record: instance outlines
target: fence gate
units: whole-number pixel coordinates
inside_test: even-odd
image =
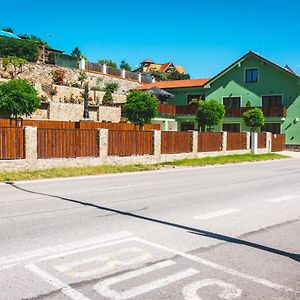
[[[272,134],[272,152],[282,151],[285,150],[285,135],[283,134]]]

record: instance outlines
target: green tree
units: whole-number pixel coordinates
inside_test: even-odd
[[[3,67],[5,71],[8,71],[12,79],[16,77],[19,74],[23,72],[23,66],[27,64],[28,63],[27,60],[19,57],[13,56],[6,56],[8,57],[3,57],[2,62]]]
[[[183,80],[190,79],[190,75],[188,74],[184,74],[180,73],[175,69],[171,69],[171,70],[167,72],[167,77],[168,79],[166,80]]]
[[[214,126],[218,125],[224,117],[225,113],[224,105],[219,102],[215,100],[210,100],[206,101],[200,100],[199,103],[199,108],[197,114],[197,119],[199,123],[202,123],[208,127],[208,131],[212,131]]]
[[[31,41],[19,40],[11,38],[5,37],[0,37],[0,57],[11,56],[16,56],[20,58],[26,59],[27,61],[34,62],[37,60],[39,53],[38,45]]]
[[[40,46],[44,46],[48,48],[52,48],[51,47],[48,43],[49,42],[47,42],[41,38],[35,35],[21,34],[18,36],[25,40],[30,41]]]
[[[13,29],[10,27],[6,27],[1,29],[6,32],[14,33]]]
[[[78,60],[80,60],[83,56],[79,48],[77,47],[75,47],[70,54],[70,55],[74,57]]]
[[[104,64],[105,64],[110,67],[115,68],[117,68],[117,64],[111,60],[105,59],[100,59],[98,62],[98,63],[103,65]]]
[[[244,113],[243,114],[243,119],[247,126],[249,126],[254,133],[256,130],[264,125],[264,120],[265,122],[264,116],[262,110],[258,108],[254,108],[249,110]]]
[[[127,71],[131,71],[131,68],[129,64],[124,60],[122,60],[120,64],[120,69],[123,69]]]
[[[112,106],[114,105],[113,100],[112,94],[110,90],[111,89],[107,89],[103,97],[102,104],[104,106]]]
[[[4,115],[9,117],[14,116],[14,117],[26,115],[26,116],[30,115],[39,108],[41,99],[38,95],[35,89],[28,81],[20,79],[16,79],[8,82],[0,84],[0,113]]]
[[[130,91],[126,98],[126,102],[124,106],[124,111],[129,121],[140,126],[141,129],[144,124],[150,123],[152,119],[156,116],[157,112],[157,108],[160,102],[154,97],[148,93],[138,90]]]

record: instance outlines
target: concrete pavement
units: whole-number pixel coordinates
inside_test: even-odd
[[[171,170],[115,175],[107,175],[79,178],[0,184],[0,299],[201,299],[300,299],[300,241],[299,237],[300,219],[300,159],[292,159],[260,163]]]

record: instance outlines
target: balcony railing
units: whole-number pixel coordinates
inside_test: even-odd
[[[262,110],[265,117],[285,117],[286,115],[286,107],[258,107]],[[225,117],[228,118],[238,118],[242,117],[243,113],[249,110],[255,108],[253,107],[239,107],[235,108],[225,108]]]
[[[185,105],[181,105],[175,106],[177,105],[163,104],[159,104],[158,108],[158,112],[159,114],[175,116],[176,115],[195,115],[198,109],[198,105],[196,104]]]
[[[172,116],[179,115],[196,115],[198,109],[198,105],[194,103],[193,103],[189,105],[179,105],[163,104],[159,104],[158,109],[158,113],[164,115],[168,115]],[[262,110],[265,117],[285,117],[286,115],[286,107],[258,107]],[[250,109],[253,109],[254,107],[239,107],[235,108],[225,108],[225,117],[228,118],[241,118],[243,115],[243,113]]]

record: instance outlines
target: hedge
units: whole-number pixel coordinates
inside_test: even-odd
[[[0,57],[11,56],[15,56],[26,59],[28,61],[32,62],[36,62],[39,54],[39,49],[37,44],[33,42],[29,41],[21,40],[16,39],[7,37],[0,37]]]

